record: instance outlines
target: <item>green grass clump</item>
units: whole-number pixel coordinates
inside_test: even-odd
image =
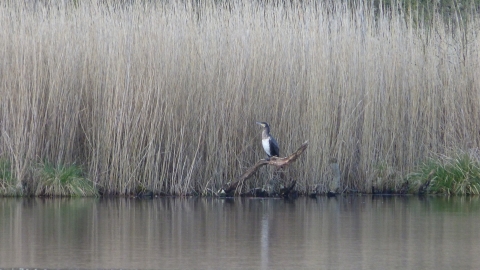
[[[431,159],[421,165],[417,172],[413,173],[409,178],[413,183],[412,188],[419,191],[419,193],[444,194],[451,195],[476,195],[480,194],[480,163],[474,158],[467,154],[461,154],[452,158],[446,157],[435,159]]]
[[[45,163],[39,167],[38,172],[37,187],[36,185],[35,195],[40,196],[97,196],[98,192],[93,183],[85,177],[81,168],[75,165],[61,166],[55,166],[49,163]]]

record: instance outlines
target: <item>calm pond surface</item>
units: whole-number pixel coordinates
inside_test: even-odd
[[[478,269],[480,265],[480,201],[478,197],[426,197],[341,196],[334,198],[320,197],[316,199],[302,198],[292,201],[280,199],[249,199],[243,198],[229,199],[207,198],[101,199],[84,199],[0,198],[0,267],[45,268],[189,269],[368,269]]]

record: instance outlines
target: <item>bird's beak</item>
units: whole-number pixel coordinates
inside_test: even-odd
[[[261,125],[263,128],[263,123],[259,122],[256,122],[256,124]]]

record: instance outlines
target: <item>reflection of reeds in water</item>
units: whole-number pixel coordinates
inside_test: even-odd
[[[378,164],[387,164],[402,174],[411,169],[431,152],[442,153],[448,148],[478,147],[479,113],[479,56],[478,21],[470,21],[467,28],[451,28],[441,20],[433,20],[433,27],[411,26],[408,20],[396,13],[375,15],[366,5],[351,10],[338,4],[308,4],[287,6],[245,1],[231,2],[227,8],[203,4],[197,6],[175,3],[150,4],[116,7],[84,1],[77,6],[12,2],[0,6],[0,82],[0,122],[1,128],[0,153],[11,160],[12,173],[18,180],[32,179],[30,167],[43,159],[58,165],[76,163],[88,168],[87,176],[109,193],[130,193],[140,186],[159,192],[182,194],[216,188],[239,174],[263,155],[259,133],[254,121],[269,121],[280,144],[282,156],[292,152],[305,140],[309,141],[308,151],[297,164],[292,176],[305,190],[314,185],[326,191],[329,186],[329,158],[336,157],[342,173],[341,189],[370,190],[369,178]]]

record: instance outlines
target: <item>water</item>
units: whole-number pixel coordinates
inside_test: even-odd
[[[292,201],[277,199],[158,198],[150,199],[34,199],[0,198],[0,267],[47,268],[58,268],[189,269],[360,269],[477,269],[480,265],[480,200],[476,197],[451,198],[439,197],[413,197],[348,196],[333,198],[321,197],[317,199],[302,198]]]

